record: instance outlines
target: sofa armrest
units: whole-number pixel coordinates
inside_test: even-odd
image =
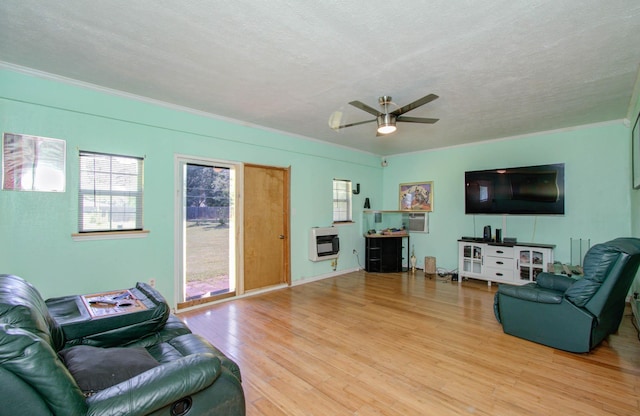
[[[538,303],[559,304],[562,302],[564,292],[551,289],[541,288],[534,283],[530,283],[522,286],[507,285],[503,284],[499,286],[497,294],[509,296],[515,298]]]
[[[571,285],[576,282],[576,279],[568,276],[555,274],[551,273],[543,272],[544,273],[539,273],[536,279],[537,285],[542,288],[555,290],[560,291],[564,293]]]
[[[221,367],[220,360],[211,354],[204,353],[202,354],[194,354],[154,368],[126,381],[99,392],[87,399],[88,409],[87,415],[99,416],[132,415],[148,414],[171,404],[186,396],[192,395],[210,386],[221,375]]]

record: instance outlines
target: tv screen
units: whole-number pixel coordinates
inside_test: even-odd
[[[544,165],[465,172],[465,214],[501,214],[524,215],[564,215],[564,164]]]

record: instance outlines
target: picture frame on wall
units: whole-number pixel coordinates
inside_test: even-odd
[[[633,189],[640,189],[640,128],[639,124],[640,116],[640,112],[635,120],[632,130],[632,161]]]
[[[408,211],[431,212],[433,211],[433,195],[434,197],[433,181],[424,182],[404,183],[399,185],[399,205],[401,211]]]
[[[11,133],[4,133],[2,141],[2,190],[49,192],[65,192],[66,178],[66,141],[58,139]]]

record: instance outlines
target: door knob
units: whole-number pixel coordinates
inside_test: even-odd
[[[279,239],[283,239],[286,237],[282,234],[280,234],[279,237]]]

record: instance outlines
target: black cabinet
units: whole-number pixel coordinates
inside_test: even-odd
[[[374,236],[365,236],[366,242],[366,247],[365,270],[368,272],[401,272],[409,267],[403,267],[403,262],[408,260],[408,255],[409,239],[408,235],[398,236],[384,236],[376,235]],[[403,257],[405,240],[406,238],[407,258]]]

